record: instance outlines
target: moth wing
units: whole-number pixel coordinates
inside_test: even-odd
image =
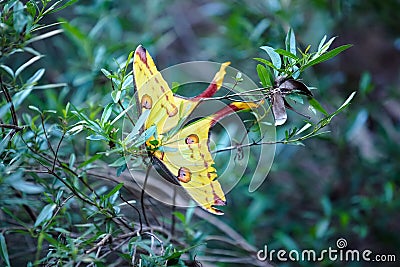
[[[279,89],[283,92],[285,93],[289,93],[292,91],[297,91],[295,92],[301,94],[306,95],[312,97],[313,95],[312,93],[305,84],[297,80],[293,79],[288,79],[279,85]]]
[[[213,167],[214,163],[209,147],[209,139],[210,129],[219,120],[235,112],[252,108],[259,104],[239,102],[235,102],[212,115],[198,120],[186,126],[163,144],[163,149],[157,150],[154,154],[164,165],[186,191],[201,207],[210,212],[219,215],[224,214],[214,206],[225,205],[226,199],[220,184],[216,179],[217,177],[216,169]]]
[[[145,109],[151,109],[150,114],[145,123],[145,129],[148,129],[151,125],[156,125],[158,134],[162,134],[167,132],[178,125],[180,118],[179,114],[182,113],[187,116],[191,114],[202,98],[210,97],[221,88],[224,77],[226,73],[226,67],[231,63],[227,62],[222,64],[219,71],[215,74],[214,78],[208,88],[199,95],[192,98],[186,98],[174,95],[167,83],[158,70],[151,56],[143,46],[139,45],[135,50],[133,67],[137,94],[137,100],[140,106],[139,110],[141,113]]]
[[[274,92],[271,97],[272,110],[275,120],[275,126],[283,125],[285,123],[287,119],[287,115],[285,107],[285,102],[283,97],[280,91],[276,91],[278,92]]]

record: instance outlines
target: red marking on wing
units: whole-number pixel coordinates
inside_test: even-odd
[[[146,53],[146,49],[143,46],[139,45],[136,50],[135,53],[139,56],[140,60],[148,66],[147,63]]]
[[[217,84],[213,81],[208,87],[207,89],[197,96],[192,99],[195,100],[199,100],[199,99],[211,97],[217,92],[218,88]]]
[[[219,197],[217,195],[215,192],[214,188],[211,182],[210,186],[211,185],[213,191],[214,199],[214,205],[221,206],[223,206],[227,203]]]
[[[215,125],[218,121],[230,114],[239,110],[241,110],[240,107],[237,106],[233,104],[231,104],[227,106],[215,113],[211,121],[211,127]]]

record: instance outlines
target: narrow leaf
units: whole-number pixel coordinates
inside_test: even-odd
[[[150,113],[150,110],[146,109],[140,116],[131,132],[127,137],[126,140],[133,138],[131,137],[137,135],[147,119]]]
[[[105,195],[105,198],[110,198],[112,196],[121,189],[124,185],[124,183],[119,183],[118,185],[113,188],[110,192]]]
[[[338,110],[342,110],[344,108],[348,105],[350,104],[350,102],[354,97],[356,93],[356,91],[354,91],[345,101],[339,108]]]
[[[333,37],[325,44],[324,44],[318,52],[321,54],[325,53],[329,48],[333,42],[336,38],[337,37]]]
[[[303,69],[325,61],[333,57],[353,46],[350,44],[346,45],[343,45],[332,50],[324,54],[313,60],[309,62],[305,65],[304,64]]]
[[[119,158],[112,163],[108,165],[111,167],[118,167],[123,165],[126,164],[126,161],[124,157],[121,157]]]
[[[53,215],[53,211],[55,210],[56,206],[56,204],[47,204],[42,210],[38,216],[34,225],[36,227],[40,225],[44,222],[50,220]]]
[[[40,56],[36,56],[32,58],[25,63],[20,66],[15,72],[15,77],[16,77],[26,68],[44,56],[41,55]]]
[[[292,54],[292,55],[296,56],[296,52],[297,50],[296,45],[296,41],[294,32],[292,28],[290,28],[286,36],[285,42],[286,46],[286,50]]]
[[[127,108],[116,117],[110,124],[112,125],[117,121],[129,111],[134,105],[131,105]]]
[[[325,34],[324,36],[321,40],[318,46],[318,50],[316,51],[321,51],[322,50],[322,46],[323,46],[327,38],[327,37]]]
[[[104,75],[108,78],[110,78],[112,76],[110,72],[107,70],[103,68],[101,70]]]
[[[32,84],[35,83],[40,80],[44,73],[45,73],[45,69],[43,68],[42,68],[37,71],[36,71],[34,75],[33,75],[28,79],[26,83],[28,84]]]
[[[11,77],[12,77],[16,76],[14,75],[14,71],[9,67],[6,65],[2,65],[4,64],[0,65],[0,67],[6,71]]]
[[[74,165],[76,160],[76,157],[74,153],[73,152],[70,156],[69,163],[69,167],[70,169],[74,169]]]
[[[57,12],[73,4],[79,0],[71,0],[69,1],[60,7],[53,10],[49,13],[49,14]]]
[[[282,49],[276,49],[275,52],[282,55],[295,60],[298,60],[298,57],[290,52],[287,51]]]
[[[271,87],[271,85],[269,79],[268,74],[265,67],[263,65],[259,64],[258,64],[256,68],[258,76],[259,76],[261,83],[265,88]]]
[[[30,39],[26,42],[27,44],[35,42],[41,40],[45,39],[58,34],[63,32],[63,29],[56,29],[58,30],[54,30],[40,35],[34,37]]]
[[[267,66],[275,70],[279,70],[272,64],[273,63],[265,59],[261,58],[252,58],[255,60],[265,64]]]
[[[129,75],[124,81],[122,85],[122,89],[121,87],[122,90],[126,89],[125,90],[129,88],[133,87],[133,75]]]
[[[7,267],[8,267],[12,266],[10,264],[8,252],[7,247],[6,241],[4,236],[3,233],[0,233],[0,248],[1,246],[0,252],[1,257],[5,263]]]
[[[95,155],[82,163],[77,167],[80,168],[84,167],[93,162],[101,158],[102,156],[102,154],[97,154]]]
[[[95,141],[99,141],[103,140],[105,141],[109,140],[107,138],[103,136],[98,134],[93,134],[95,135],[91,135],[85,138],[88,140]]]
[[[309,101],[309,104],[318,111],[322,113],[327,116],[329,115],[328,113],[315,98],[311,98]]]
[[[57,83],[53,84],[48,84],[44,85],[34,86],[33,89],[49,89],[61,87],[66,87],[67,85],[67,83]]]
[[[110,116],[111,116],[113,104],[115,103],[109,103],[104,109],[101,117],[101,121],[100,119],[102,125],[103,125],[108,121]]]
[[[298,131],[297,131],[295,135],[298,135],[306,130],[312,126],[312,124],[311,123],[307,123]]]

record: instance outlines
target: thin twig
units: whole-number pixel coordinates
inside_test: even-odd
[[[172,216],[171,221],[171,235],[174,236],[175,232],[175,226],[176,222],[175,217],[176,206],[176,202],[177,190],[175,186],[174,185],[173,194],[173,199],[171,215]]]
[[[96,244],[95,245],[95,246],[90,249],[86,251],[85,250],[85,254],[89,254],[97,249],[103,247],[101,246],[105,246],[107,243],[111,243],[112,241],[112,236],[111,234],[107,234]]]
[[[47,133],[44,123],[44,117],[42,113],[40,113],[41,121],[41,123],[45,137],[47,143],[49,148],[55,157],[55,161],[57,159],[56,154],[50,142],[50,140],[47,134]]]
[[[141,193],[141,205],[144,218],[147,226],[150,227],[150,224],[147,217],[145,209],[144,197],[145,189],[149,175],[151,167],[151,165],[148,165],[146,172],[146,174],[143,186]],[[140,232],[142,232],[142,228],[141,227]]]
[[[52,168],[53,172],[54,171],[56,162],[58,159],[57,160],[59,150],[62,142],[65,136],[66,132],[64,131],[62,135],[61,139],[60,139],[56,149],[53,163]]]
[[[10,141],[14,134],[21,130],[22,130],[18,125],[18,119],[16,113],[15,108],[13,104],[12,99],[8,91],[8,90],[7,86],[3,84],[2,78],[0,74],[0,84],[5,96],[6,100],[10,105],[10,109],[12,120],[13,123],[16,128],[11,130],[11,136]]]
[[[125,108],[122,103],[120,99],[118,101],[118,105],[120,106],[123,111],[125,111]],[[126,114],[128,118],[132,124],[133,127],[135,124],[133,120],[127,112],[126,113]],[[116,90],[114,86],[112,78],[109,80],[111,80],[112,90],[114,91]]]
[[[0,128],[12,129],[18,131],[20,131],[24,129],[24,127],[19,126],[12,124],[1,124],[0,122]]]
[[[142,220],[140,212],[138,209],[139,208],[137,208],[131,204],[126,200],[123,198],[121,194],[119,196],[121,199],[122,200],[128,205],[131,207],[137,212],[140,226],[140,229],[144,228],[142,226]]]

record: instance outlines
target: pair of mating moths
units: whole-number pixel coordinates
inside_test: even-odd
[[[138,46],[134,55],[134,75],[140,114],[149,109],[149,114],[144,124],[144,131],[154,125],[156,129],[156,135],[151,136],[146,142],[146,147],[154,163],[161,167],[171,181],[182,186],[191,197],[203,208],[211,213],[220,215],[224,213],[215,206],[225,205],[226,199],[220,184],[216,179],[217,175],[216,170],[213,166],[214,162],[208,145],[210,130],[219,120],[235,112],[247,110],[258,107],[258,103],[242,102],[234,102],[213,114],[207,117],[199,119],[187,125],[172,134],[168,133],[180,124],[183,114],[186,118],[195,109],[202,99],[212,97],[221,87],[229,62],[223,63],[206,90],[197,96],[190,98],[174,95],[167,83],[157,69],[151,56],[142,46]],[[304,93],[310,92],[305,85],[292,79],[278,78],[275,87],[267,96],[271,101],[277,124],[283,124],[286,119],[285,107],[291,108],[289,104],[284,100],[284,96],[298,87]]]

